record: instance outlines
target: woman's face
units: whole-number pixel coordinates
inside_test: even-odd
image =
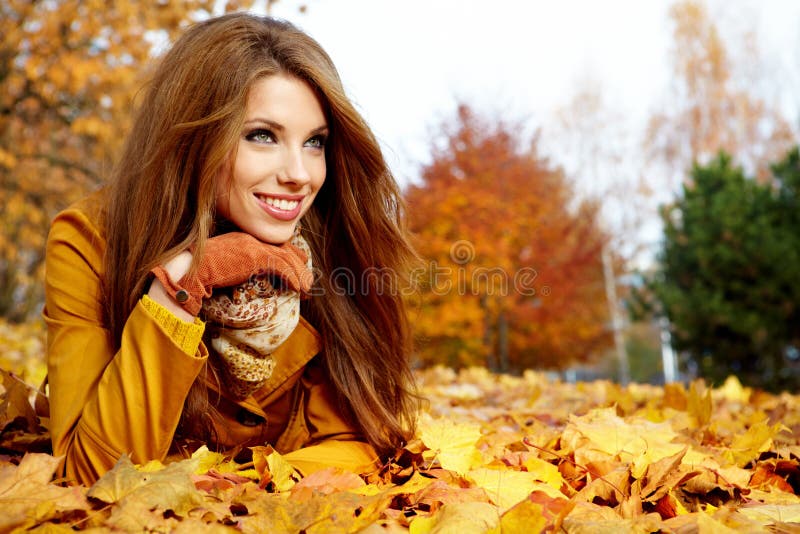
[[[233,223],[241,230],[265,242],[279,244],[289,240],[302,216],[307,212],[326,177],[325,143],[328,132],[327,124],[321,105],[309,85],[293,76],[280,74],[266,77],[255,82],[249,93],[244,123],[230,175],[218,180],[216,207],[218,213]]]

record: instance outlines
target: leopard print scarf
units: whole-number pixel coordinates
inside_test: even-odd
[[[291,335],[298,323],[300,314],[300,296],[298,292],[285,288],[270,275],[257,275],[244,283],[230,288],[215,289],[211,297],[203,301],[202,316],[206,322],[206,330],[216,357],[212,361],[221,373],[229,393],[238,399],[244,399],[263,386],[273,373],[275,363],[272,353]],[[307,255],[309,271],[312,267],[310,249],[298,230],[290,241]]]

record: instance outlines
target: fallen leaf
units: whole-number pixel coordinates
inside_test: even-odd
[[[8,465],[0,467],[0,531],[7,532],[17,528],[23,529],[56,517],[63,512],[79,510],[84,511],[89,510],[90,506],[85,497],[85,489],[78,487],[61,487],[50,483],[60,463],[59,459],[45,454],[26,454],[18,466]]]
[[[486,490],[489,497],[501,510],[505,511],[529,496],[534,491],[540,491],[554,498],[566,498],[565,496],[548,484],[539,481],[534,473],[501,469],[480,468],[469,472],[468,476],[478,486]]]
[[[753,520],[757,521],[763,525],[768,525],[780,522],[785,523],[800,523],[800,504],[788,504],[784,505],[770,504],[755,504],[742,506],[738,512]]]
[[[585,454],[586,449],[598,451],[613,458],[618,457],[624,462],[632,462],[632,474],[636,479],[641,477],[649,464],[673,455],[684,449],[684,445],[672,442],[677,436],[668,423],[653,423],[641,418],[629,418],[625,420],[618,416],[612,407],[593,410],[581,417],[571,416],[568,424],[563,433],[562,438],[567,445],[576,452],[576,460],[583,464],[597,457]]]
[[[351,472],[347,472],[337,468],[332,467],[318,471],[307,476],[295,484],[290,489],[290,499],[301,502],[310,498],[316,493],[327,494],[342,491],[363,489],[366,485],[365,482],[357,475]]]
[[[713,391],[714,395],[726,400],[727,402],[736,403],[747,404],[750,400],[752,393],[752,388],[745,388],[736,376],[730,374],[721,387]]]
[[[536,457],[531,456],[524,461],[524,466],[527,472],[533,474],[536,479],[551,486],[556,490],[560,489],[565,482],[557,466]]]
[[[408,500],[410,505],[418,507],[422,503],[431,511],[438,510],[443,505],[467,502],[483,502],[487,503],[491,502],[489,497],[485,489],[478,487],[465,488],[452,486],[441,480],[436,480],[431,484],[410,496]]]
[[[499,534],[500,517],[497,509],[493,504],[476,502],[465,502],[445,505],[430,518],[417,518],[412,521],[409,530],[409,534],[462,534],[476,532],[489,534],[494,533]]]
[[[524,500],[506,511],[500,518],[500,526],[502,534],[538,534],[544,531],[548,521],[543,517],[543,509],[541,505],[533,503],[529,500]]]
[[[696,427],[703,427],[709,424],[711,419],[713,404],[711,391],[705,388],[705,383],[701,380],[697,380],[691,383],[689,393],[687,410],[689,414],[694,420]]]
[[[118,503],[115,513],[133,515],[143,509],[148,510],[156,508],[162,510],[170,510],[179,515],[184,515],[190,510],[202,504],[203,498],[196,488],[190,476],[196,470],[196,461],[189,459],[173,463],[159,471],[145,472],[137,470],[127,455],[123,455],[114,468],[101,477],[89,490],[87,495],[107,503]]]
[[[698,475],[698,471],[692,471],[682,465],[682,461],[688,449],[685,448],[672,456],[666,457],[647,466],[644,476],[635,482],[632,491],[638,494],[644,501],[655,502],[671,491],[675,487]]]
[[[743,434],[736,436],[730,446],[724,452],[724,457],[730,465],[735,465],[739,467],[743,467],[760,456],[761,453],[770,449],[773,443],[773,439],[778,433],[789,430],[781,423],[777,423],[771,426],[762,421],[757,423],[752,426]]]
[[[290,490],[301,477],[297,470],[269,445],[264,447],[252,447],[253,461],[256,470],[261,476],[261,488],[266,487],[267,484],[272,483],[277,491],[281,492]]]
[[[33,388],[27,386],[19,377],[0,368],[0,377],[2,377],[2,383],[5,390],[0,398],[0,431],[4,430],[7,426],[13,423],[19,419],[24,422],[22,429],[32,432],[36,430],[38,426],[38,419],[34,409],[29,400]]]
[[[422,453],[427,460],[437,459],[443,468],[463,474],[481,462],[481,456],[475,446],[481,435],[480,426],[475,424],[459,424],[446,419],[440,419],[436,420],[426,417],[420,420],[418,424],[418,434],[420,438],[430,450]]]

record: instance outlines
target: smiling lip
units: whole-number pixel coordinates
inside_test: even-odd
[[[273,218],[283,221],[290,221],[296,219],[301,212],[305,195],[277,194],[256,194],[255,197],[260,207]],[[283,209],[278,206],[268,203],[267,199],[279,201],[284,201],[292,203],[296,202],[296,205],[290,209]]]

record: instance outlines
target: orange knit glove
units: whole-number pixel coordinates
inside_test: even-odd
[[[306,254],[289,242],[279,245],[265,243],[248,234],[240,232],[232,232],[210,238],[206,243],[204,253],[194,274],[187,274],[176,283],[172,281],[163,266],[159,265],[151,271],[164,286],[167,292],[188,312],[196,316],[200,311],[203,298],[210,297],[213,288],[230,286],[239,284],[258,274],[270,274],[278,276],[293,290],[301,292],[308,292],[312,282],[312,273],[306,266]]]

